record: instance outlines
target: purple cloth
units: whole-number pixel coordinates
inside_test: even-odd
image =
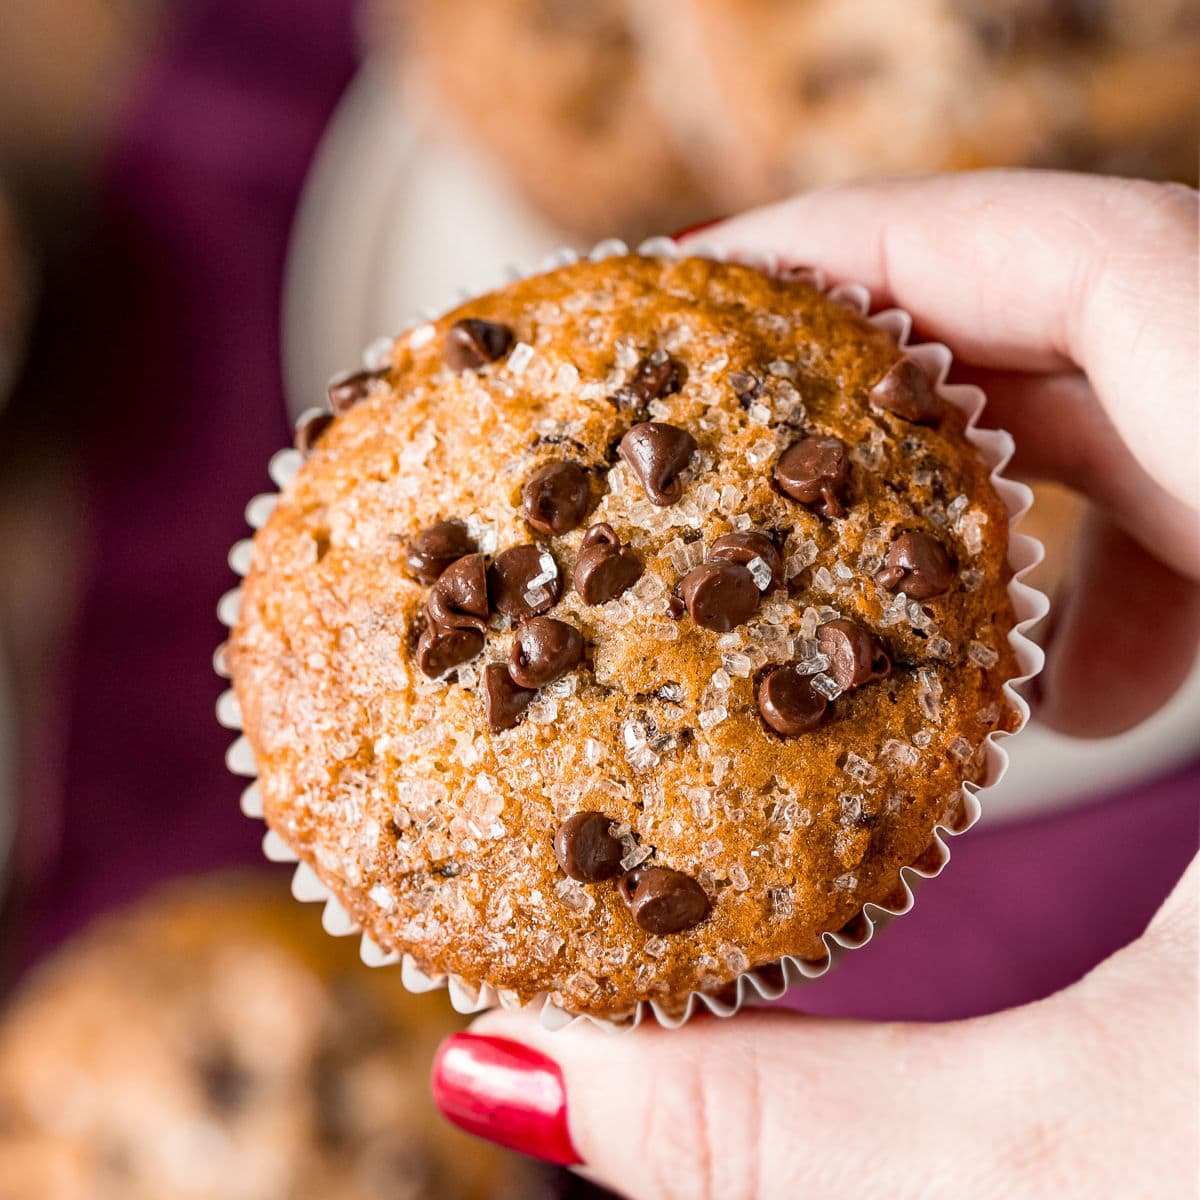
[[[69,323],[50,355],[58,363],[54,394],[79,396],[88,501],[86,559],[61,730],[54,730],[52,765],[30,791],[24,855],[26,952],[43,952],[91,917],[171,875],[259,859],[260,828],[237,811],[238,785],[222,765],[230,735],[215,725],[212,708],[220,687],[209,665],[221,632],[213,614],[216,598],[234,581],[224,565],[227,548],[244,533],[243,504],[267,485],[265,462],[287,438],[278,347],[282,269],[293,211],[317,140],[354,67],[350,0],[209,0],[191,5],[130,104],[103,176],[97,225],[77,266],[84,286],[77,329]],[[980,828],[953,844],[954,860],[941,878],[922,889],[915,910],[790,1002],[811,1012],[930,1020],[988,1011],[1052,993],[1138,934],[1197,848],[1200,764],[1088,808],[1019,825]]]
[[[235,581],[224,562],[231,543],[246,532],[242,509],[253,493],[271,488],[264,468],[270,454],[288,440],[279,353],[281,279],[294,209],[317,142],[356,65],[352,0],[198,0],[181,9],[158,54],[130,100],[100,179],[94,226],[75,263],[74,320],[57,320],[60,344],[40,348],[53,365],[40,391],[77,400],[86,503],[82,595],[68,663],[62,727],[39,739],[42,770],[31,778],[17,859],[23,958],[51,947],[97,911],[133,898],[165,876],[260,859],[261,829],[239,815],[235,782],[222,765],[230,735],[214,724],[213,706],[221,685],[210,664],[222,631],[215,618],[215,600]]]

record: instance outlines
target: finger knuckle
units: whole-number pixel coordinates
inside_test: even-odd
[[[1196,238],[1197,217],[1200,212],[1200,194],[1194,189],[1181,183],[1130,180],[1125,183],[1126,193],[1136,211],[1134,230],[1153,243],[1165,237],[1184,238]]]
[[[711,1060],[694,1057],[682,1058],[671,1072],[657,1074],[652,1084],[653,1094],[647,1097],[647,1119],[643,1124],[643,1142],[639,1150],[652,1184],[645,1194],[660,1200],[760,1200],[760,1116],[757,1057],[750,1054],[745,1069],[732,1079],[713,1067]]]

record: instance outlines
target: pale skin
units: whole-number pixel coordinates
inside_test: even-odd
[[[555,1059],[564,1074],[571,1134],[592,1178],[635,1200],[825,1200],[1050,1197],[1194,1197],[1198,1162],[1197,976],[1200,863],[1193,862],[1143,936],[1056,997],[996,1015],[936,1025],[832,1021],[779,1012],[748,1012],[731,1021],[698,1020],[677,1031],[648,1028],[617,1038],[584,1028],[548,1034],[532,1015],[499,1011],[479,1018],[472,1032],[517,1039]],[[964,378],[978,379],[990,395],[987,420],[1017,437],[1017,471],[1068,483],[1092,501],[1065,603],[1060,605],[1037,706],[1040,719],[1076,736],[1102,736],[1131,727],[1162,706],[1184,678],[1200,637],[1200,435],[1197,194],[1186,188],[1047,173],[983,172],[968,175],[859,185],[808,194],[705,231],[701,238],[735,250],[769,252],[869,286],[876,306],[894,302],[914,314],[920,336],[950,344]]]

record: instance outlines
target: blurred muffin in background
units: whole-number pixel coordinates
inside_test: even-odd
[[[416,997],[403,990],[398,970],[370,970],[359,961],[355,941],[332,939],[322,931],[314,913],[292,902],[278,879],[238,876],[180,885],[98,925],[34,973],[0,1022],[0,1200],[446,1200],[514,1200],[543,1195],[526,1162],[459,1134],[440,1118],[428,1097],[428,1073],[436,1045],[459,1024],[442,995]]]
[[[792,191],[860,176],[998,165],[1033,164],[1170,177],[1193,177],[1200,122],[1194,85],[1200,68],[1200,24],[1197,7],[1174,0],[1105,3],[1093,0],[854,0],[657,0],[639,5],[647,51],[671,77],[669,95],[688,95],[688,104],[675,107],[677,131],[694,158],[724,165],[708,175],[720,208],[730,211],[778,198]]]
[[[404,46],[409,70],[550,219],[581,235],[641,235],[779,198],[797,189],[863,176],[996,165],[1040,165],[1194,180],[1200,126],[1194,85],[1200,71],[1200,8],[1185,0],[783,0],[445,0],[375,0],[399,20],[391,44]]]
[[[397,40],[408,50],[406,67],[416,71],[441,104],[468,129],[476,144],[510,174],[531,203],[566,230],[646,233],[678,228],[708,215],[703,187],[674,145],[671,130],[653,94],[651,72],[631,23],[628,0],[397,0],[402,21]]]

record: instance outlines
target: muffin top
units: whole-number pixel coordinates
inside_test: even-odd
[[[0,1194],[7,1200],[310,1200],[416,1200],[454,1195],[482,1200],[531,1195],[531,1179],[519,1160],[468,1141],[440,1119],[428,1098],[428,1074],[436,1046],[458,1023],[442,1002],[405,993],[397,973],[364,971],[353,946],[324,936],[314,916],[281,894],[279,879],[223,876],[173,889],[95,927],[33,974],[0,1022]]]
[[[964,422],[890,336],[795,273],[785,278],[710,260],[625,256],[572,264],[481,297],[395,341],[386,370],[353,376],[330,388],[336,415],[305,423],[297,436],[310,455],[257,535],[228,656],[246,733],[255,754],[266,819],[382,947],[412,955],[419,967],[528,998],[544,991],[570,1011],[621,1017],[645,999],[670,1007],[784,956],[823,959],[823,934],[841,929],[870,901],[896,900],[900,869],[930,852],[935,824],[956,821],[964,782],[982,780],[985,736],[1017,724],[1002,687],[1014,675],[1005,511]]]

